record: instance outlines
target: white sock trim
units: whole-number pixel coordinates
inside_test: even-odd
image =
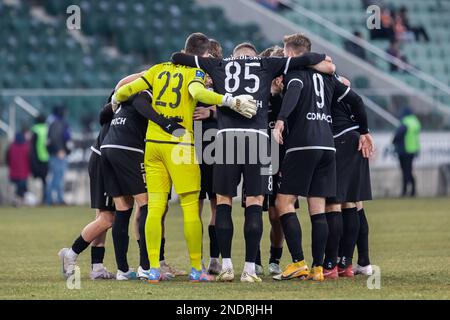
[[[256,274],[255,267],[255,263],[249,262],[245,262],[244,267],[244,272],[246,272],[250,275],[254,275]]]
[[[72,249],[73,248],[70,248],[67,253],[67,257],[74,260],[77,259],[78,255],[78,254],[75,253]]]
[[[231,268],[229,269],[233,269],[233,266],[231,258],[223,258],[222,261],[222,270],[225,270]]]

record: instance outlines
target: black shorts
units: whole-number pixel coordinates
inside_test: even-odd
[[[147,192],[145,180],[144,154],[136,151],[132,151],[115,148],[101,148],[102,155],[105,187],[107,195],[112,197],[125,196],[130,196],[145,193]]]
[[[88,169],[90,181],[90,186],[91,208],[94,209],[98,209],[102,211],[115,211],[115,209],[112,197],[107,196],[104,183],[103,176],[104,178],[102,160],[100,155],[93,151],[89,160]]]
[[[336,163],[337,187],[336,196],[327,199],[327,203],[338,203],[363,201],[372,199],[370,176],[369,163],[368,159],[363,157],[361,152],[358,149],[360,133],[354,130],[335,138],[336,154]]]
[[[336,195],[336,171],[335,152],[331,150],[314,149],[300,150],[291,150],[293,151],[288,150],[281,166],[280,184],[278,192],[282,194],[297,195],[305,197],[331,197]]]
[[[271,179],[273,180],[269,181],[269,187],[271,183],[273,186],[272,192],[271,194],[267,194],[264,196],[263,205],[263,211],[268,211],[270,207],[275,207],[275,202],[279,187],[279,174],[275,174],[277,175],[272,175]],[[242,190],[242,194],[241,205],[244,209],[246,206],[245,200],[246,198],[245,188],[243,186]],[[298,199],[297,199],[294,205],[295,209],[299,209],[299,203]]]
[[[234,197],[237,195],[237,189],[242,177],[247,196],[257,196],[271,193],[270,177],[272,176],[271,171],[270,156],[266,156],[270,149],[269,139],[265,136],[254,132],[243,138],[238,138],[227,132],[218,135],[216,139],[216,153],[213,176],[213,191],[217,194]],[[262,152],[266,155],[261,156]]]
[[[210,163],[206,163],[202,161],[199,166],[200,166],[201,178],[201,188],[199,196],[199,199],[203,200],[204,199],[208,198],[209,200],[217,198],[216,197],[216,195],[213,190],[213,170],[214,164]],[[210,142],[203,142],[202,145],[202,151],[204,151],[207,146],[214,143],[214,139]]]
[[[212,164],[206,164],[202,163],[201,165],[200,163],[201,179],[201,188],[199,196],[199,199],[205,199],[208,197],[209,200],[217,198],[216,197],[216,195],[213,190],[213,169],[214,165]]]

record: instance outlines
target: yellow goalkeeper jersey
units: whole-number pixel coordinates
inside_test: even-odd
[[[146,137],[147,140],[168,141],[185,141],[190,140],[193,144],[193,113],[196,106],[197,102],[190,94],[188,88],[191,83],[198,82],[204,85],[205,79],[205,74],[201,69],[183,66],[168,62],[155,65],[145,72],[142,78],[152,89],[152,104],[154,109],[159,113],[169,118],[178,119],[179,123],[185,127],[189,135],[181,138],[176,138],[161,129],[158,125],[151,121],[149,121]]]

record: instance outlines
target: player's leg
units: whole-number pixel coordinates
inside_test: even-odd
[[[184,218],[184,232],[185,238],[188,248],[192,270],[190,276],[191,281],[202,281],[209,280],[209,278],[202,274],[202,261],[201,263],[202,255],[202,223],[199,215],[198,214],[198,191],[194,191],[192,192],[183,193],[179,195]]]
[[[255,267],[256,258],[259,248],[263,230],[262,211],[262,207],[264,196],[260,195],[258,196],[246,196],[246,206],[244,214],[245,216],[244,227],[245,249],[245,260],[244,269],[241,277],[241,281],[259,282],[261,279],[257,277]],[[248,277],[251,279],[246,279]]]
[[[216,199],[216,195],[213,191],[213,165],[204,162],[200,164],[201,178],[201,187],[199,199],[200,201],[199,205],[200,215],[203,211],[203,208],[207,195],[209,200],[211,213],[210,219],[208,227],[209,242],[210,260],[208,266],[208,273],[214,275],[218,275],[220,272],[222,267],[219,260],[220,254],[220,250],[217,241],[216,231],[215,226],[217,203]],[[202,147],[205,148],[205,145]]]
[[[213,280],[210,276],[206,274],[202,267],[202,246],[203,231],[202,222],[199,213],[199,195],[201,183],[201,175],[199,166],[195,158],[196,156],[194,147],[189,145],[184,145],[170,146],[165,146],[166,150],[164,153],[164,161],[174,185],[175,190],[179,195],[181,207],[183,211],[184,221],[184,233],[189,253],[191,265],[191,271],[189,277],[190,281],[195,282]],[[184,159],[176,159],[177,155],[182,155]]]
[[[160,271],[160,253],[162,234],[162,220],[167,203],[168,196],[168,192],[150,192],[148,195],[148,213],[145,225],[145,237],[148,256],[150,263],[150,267],[149,282],[158,282],[159,280],[163,280],[163,275]]]
[[[268,210],[269,216],[269,220],[271,224],[270,237],[271,245],[270,250],[269,267],[268,269],[270,274],[275,275],[281,273],[280,264],[282,253],[284,238],[283,230],[278,211],[275,206],[274,200],[273,203],[269,206]]]
[[[60,250],[59,255],[62,262],[62,266],[63,272],[66,277],[70,276],[74,271],[77,257],[88,247],[91,242],[104,232],[111,227],[114,220],[114,216],[112,212],[115,210],[112,198],[106,196],[103,175],[104,170],[101,157],[93,152],[89,161],[90,192],[91,202],[91,207],[96,209],[97,214],[95,220],[87,225],[81,232],[79,237],[75,240],[70,248],[64,248]]]
[[[216,193],[217,203],[215,226],[217,241],[222,259],[222,270],[215,280],[220,281],[234,281],[234,271],[231,257],[232,243],[234,229],[232,217],[232,198],[237,195],[237,187],[241,179],[241,168],[237,165],[225,163],[225,155],[222,155],[224,158],[220,160],[220,156],[216,149],[216,163],[214,164],[213,173],[214,192]],[[215,141],[222,141],[221,136],[219,136]]]
[[[308,191],[308,208],[311,220],[312,228],[312,244],[313,266],[310,277],[311,279],[320,281],[324,280],[323,269],[324,256],[328,238],[329,229],[325,210],[326,202],[326,198],[332,197],[336,196],[336,165],[335,152],[326,150],[311,150],[308,155],[316,160],[310,187]]]
[[[165,279],[164,275],[160,269],[160,261],[161,243],[163,231],[163,216],[165,215],[169,193],[171,188],[172,182],[170,178],[169,173],[160,156],[164,151],[161,145],[154,143],[147,143],[145,153],[145,169],[148,193],[148,212],[145,224],[145,238],[149,261],[150,263],[149,282],[158,282]]]
[[[115,253],[117,267],[118,269],[116,277],[117,280],[127,280],[135,278],[135,272],[131,269],[129,267],[127,256],[129,244],[129,225],[133,209],[134,199],[130,196],[118,196],[113,198],[116,208],[114,222],[112,228],[112,235]]]
[[[358,261],[355,267],[354,272],[355,274],[372,275],[372,268],[369,257],[369,227],[362,201],[356,203],[357,207],[357,212],[360,224],[360,226],[357,241],[358,257]]]
[[[208,228],[208,232],[210,241],[210,260],[208,268],[208,274],[218,275],[221,271],[222,267],[219,260],[220,254],[220,250],[217,238],[215,224],[216,226],[216,219],[217,201],[215,193],[214,195],[210,195],[210,205],[211,215]]]
[[[312,267],[312,271],[310,277],[314,280],[320,281],[324,280],[323,273],[323,264],[325,252],[328,236],[328,225],[325,212],[325,198],[317,197],[307,197],[308,206],[308,210],[310,215],[311,223],[311,237],[312,247],[311,247],[313,259]]]
[[[145,223],[147,218],[148,210],[148,200],[147,193],[142,193],[133,196],[135,202],[137,206],[135,214],[135,229],[137,228],[136,237],[139,247],[139,266],[137,272],[137,278],[147,280],[150,267],[146,245],[145,238]]]
[[[325,279],[336,279],[338,276],[337,262],[338,258],[340,240],[343,232],[343,226],[341,209],[341,205],[337,203],[332,203],[332,201],[326,205],[326,217],[329,231],[328,236],[325,252],[324,267],[324,275]]]
[[[160,256],[159,254],[160,266],[161,272],[168,278],[173,278],[177,276],[184,276],[188,274],[185,270],[176,268],[176,267],[168,263],[165,258],[165,221],[168,211],[168,204],[167,204],[162,220],[162,235],[160,249]],[[169,195],[169,200],[170,198],[170,193]]]
[[[360,225],[359,218],[357,211],[356,203],[352,202],[347,202],[342,204],[343,232],[340,244],[339,255],[339,261],[338,266],[339,276],[344,277],[353,277],[352,260],[355,247],[359,232]]]
[[[92,280],[103,279],[114,279],[115,275],[107,270],[103,263],[105,252],[105,245],[107,230],[105,230],[96,238],[91,242],[91,268],[90,277]],[[114,220],[114,216],[113,212],[107,211],[100,211],[97,216],[97,220],[102,219],[109,221],[109,225],[108,230],[112,225]]]
[[[307,266],[304,259],[304,255],[302,247],[302,231],[300,223],[295,210],[295,203],[298,196],[294,195],[286,194],[279,192],[276,199],[276,209],[280,215],[280,220],[282,227],[284,236],[292,259],[292,263],[288,265],[282,273],[273,278],[277,280],[286,280],[296,278],[306,278],[309,274]]]
[[[217,239],[217,242],[219,246],[222,257],[222,269],[217,278],[218,281],[232,281],[234,278],[234,271],[231,256],[232,242],[234,229],[231,212],[232,212],[232,196],[217,194],[217,205],[215,227]]]
[[[79,237],[77,237],[70,248],[64,248],[60,250],[59,255],[62,261],[63,265],[63,273],[65,277],[69,277],[72,273],[73,274],[77,259],[80,254],[87,249],[87,248],[96,238],[100,236],[110,228],[111,228],[114,218],[111,212],[105,211],[98,211],[96,219],[84,227]]]

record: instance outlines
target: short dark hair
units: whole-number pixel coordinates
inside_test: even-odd
[[[252,43],[248,42],[244,42],[237,45],[233,50],[233,55],[237,54],[235,53],[243,49],[249,49],[253,51],[254,51],[255,55],[257,54],[257,51],[255,47]]]
[[[217,40],[213,39],[209,39],[210,43],[209,52],[214,58],[222,59],[223,57],[223,52],[222,48],[220,44]]]
[[[310,39],[303,34],[301,33],[295,33],[297,34],[288,35],[284,36],[283,42],[284,42],[285,47],[286,47],[292,50],[297,54],[302,54],[306,52],[310,52],[311,50],[311,43]]]
[[[201,56],[208,52],[210,46],[210,42],[207,36],[202,33],[193,33],[186,38],[185,48],[185,52],[188,54]]]

